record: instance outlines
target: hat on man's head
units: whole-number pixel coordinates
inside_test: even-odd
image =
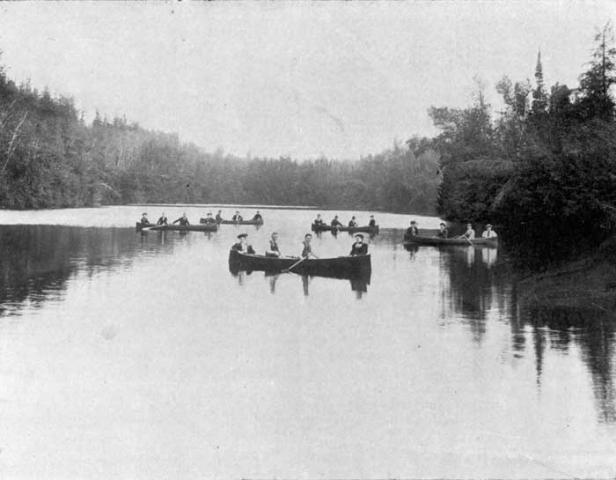
[[[353,236],[356,238],[358,237],[362,239],[363,241],[364,237],[361,233],[357,233]]]
[[[492,228],[492,225],[490,224],[486,224],[486,228]]]
[[[143,212],[145,213],[142,213],[142,216],[147,216],[147,213]]]
[[[236,237],[239,239],[243,238],[247,238],[248,234],[246,233],[241,233]]]

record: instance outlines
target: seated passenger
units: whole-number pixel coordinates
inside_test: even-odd
[[[445,223],[440,223],[439,230],[439,232],[437,232],[437,237],[440,238],[448,238],[448,231],[447,227]]]
[[[243,221],[243,217],[240,215],[239,211],[236,211],[234,215],[232,217],[232,221],[236,222],[240,222]]]
[[[269,242],[270,246],[268,250],[266,250],[265,255],[269,257],[280,257],[281,255],[278,245],[278,233],[274,231],[271,235],[271,238]]]
[[[215,219],[217,223],[221,223],[223,219],[221,214],[221,210],[219,210],[216,215],[215,218]]]
[[[418,229],[417,222],[413,220],[411,222],[410,220],[410,225],[407,229],[404,235],[404,240],[407,241],[416,236],[420,234]]]
[[[245,233],[241,233],[236,237],[240,240],[232,246],[231,249],[243,253],[252,254],[256,254],[252,246],[248,244],[247,237],[248,235]]]
[[[355,241],[352,246],[350,254],[351,256],[362,255],[366,255],[368,252],[368,245],[362,242],[364,238],[362,234],[355,234]]]
[[[171,223],[175,224],[178,223],[182,226],[186,226],[190,225],[190,223],[187,217],[185,211],[182,216]]]
[[[321,214],[317,214],[317,216],[315,220],[313,222],[314,226],[315,225],[321,226],[326,224],[325,223],[321,217]]]
[[[143,225],[149,225],[151,224],[147,217],[147,213],[143,213],[141,218],[140,220],[140,224]]]
[[[208,224],[216,224],[217,222],[215,218],[213,216],[211,212],[208,212],[206,218],[205,218],[203,223]]]
[[[350,221],[349,220],[348,227],[356,227],[358,226],[355,218],[357,218],[354,215]]]
[[[492,231],[492,226],[491,224],[487,224],[486,226],[486,230],[482,233],[482,238],[486,239],[497,238],[497,234],[493,229]]]
[[[168,224],[168,220],[164,212],[163,212],[160,218],[159,219],[158,218],[157,225],[166,225]]]
[[[258,210],[254,216],[253,216],[252,220],[258,222],[263,222],[263,220],[262,216]]]
[[[370,219],[369,224],[370,227],[376,227],[376,222],[374,218],[374,215],[370,215]]]

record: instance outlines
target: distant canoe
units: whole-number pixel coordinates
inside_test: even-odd
[[[229,225],[254,225],[256,226],[263,225],[263,220],[244,220],[240,221],[228,220],[222,220],[217,222],[218,224]],[[201,218],[200,220],[200,224],[202,224],[206,223],[206,219],[205,218]]]
[[[464,238],[446,238],[422,236],[414,236],[404,241],[404,245],[418,245],[441,246],[473,246],[494,247],[498,247],[498,238],[492,238],[488,239],[482,238],[477,238],[469,240]]]
[[[377,234],[379,231],[379,226],[366,226],[350,227],[346,226],[335,227],[335,228],[329,225],[318,225],[313,223],[311,226],[311,230],[314,232],[318,232],[331,231],[333,230],[337,232],[362,233]]]
[[[293,267],[292,272],[300,274],[330,277],[335,278],[369,278],[371,273],[371,260],[370,255],[346,256],[327,258],[310,258],[298,263],[299,258],[289,257],[271,257],[260,255],[242,253],[231,249],[229,256],[229,266],[232,271],[254,271],[279,272]]]
[[[151,224],[153,225],[143,225],[139,222],[137,222],[136,225],[137,230],[142,231],[188,231],[211,232],[215,232],[219,229],[217,224],[197,224],[193,225],[183,226],[177,224],[159,225]]]

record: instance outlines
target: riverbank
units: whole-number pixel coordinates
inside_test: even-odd
[[[518,297],[521,304],[531,307],[539,307],[587,309],[596,309],[616,313],[616,264],[606,259],[604,255],[594,254],[565,264],[542,273],[525,278],[517,283]]]

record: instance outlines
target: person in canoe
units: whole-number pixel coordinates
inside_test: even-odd
[[[492,229],[492,225],[488,223],[485,227],[485,231],[482,234],[482,238],[487,239],[494,239],[498,237],[496,232]]]
[[[236,222],[240,222],[243,221],[243,217],[241,216],[239,211],[236,211],[234,215],[232,217],[232,221]]]
[[[302,250],[301,257],[304,258],[308,258],[312,256],[312,257],[317,258],[312,251],[311,242],[312,238],[312,234],[308,233],[304,236],[304,240],[302,243],[303,248]]]
[[[415,220],[411,220],[413,221],[410,221],[410,225],[407,229],[404,235],[404,240],[407,241],[411,239],[411,238],[419,235],[419,232],[417,223]]]
[[[237,237],[239,241],[233,245],[232,245],[231,249],[243,253],[252,254],[256,254],[252,246],[248,244],[247,237],[249,236],[245,233],[240,233]]]
[[[440,223],[439,230],[437,233],[437,237],[440,238],[448,238],[448,231],[447,227],[445,223]]]
[[[370,215],[370,219],[369,224],[370,227],[376,227],[376,221],[374,217],[374,215]]]
[[[317,214],[317,216],[315,220],[314,219],[313,224],[317,226],[321,226],[325,225],[325,223],[323,219],[321,218],[321,214]]]
[[[357,227],[358,225],[356,221],[356,217],[354,216],[352,216],[352,217],[348,224],[348,227]]]
[[[147,217],[147,213],[143,212],[145,213],[142,213],[142,216],[140,220],[140,224],[143,226],[147,225],[151,225],[151,224]]]
[[[263,218],[259,211],[258,210],[254,216],[253,216],[252,220],[256,222],[263,223]]]
[[[330,224],[332,228],[336,229],[343,226],[343,225],[338,218],[338,215],[335,215],[334,219],[332,220]]]
[[[221,213],[222,213],[220,209],[216,214],[215,219],[217,223],[221,223],[223,219]]]
[[[476,235],[471,223],[467,223],[466,229],[465,233],[459,236],[458,238],[465,238],[468,240],[474,240]]]
[[[182,216],[171,223],[175,224],[178,223],[181,225],[179,226],[186,226],[190,225],[190,223],[187,217],[185,211]]]
[[[211,212],[208,212],[205,219],[204,223],[207,224],[213,224],[217,223],[216,219],[213,216]]]
[[[362,241],[364,238],[362,234],[355,234],[355,241],[352,246],[351,253],[350,251],[350,256],[367,255],[368,251],[368,245]]]
[[[264,253],[268,257],[280,257],[281,255],[278,244],[278,234],[277,232],[273,232],[269,241],[269,249]]]
[[[157,221],[157,225],[166,225],[168,224],[168,220],[164,212],[162,214]]]

